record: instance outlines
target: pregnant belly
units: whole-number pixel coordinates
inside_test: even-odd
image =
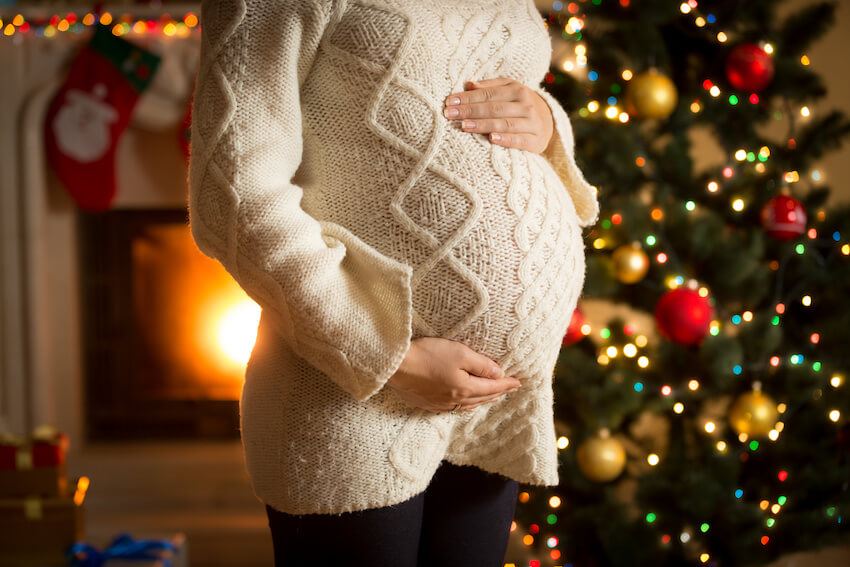
[[[409,227],[419,241],[413,262],[414,336],[439,336],[459,341],[499,362],[507,370],[524,368],[536,358],[550,360],[557,351],[581,289],[584,276],[583,242],[575,209],[565,188],[542,156],[498,147],[476,138],[473,147],[459,153],[457,146],[447,156],[440,153],[401,201],[397,211],[409,220]]]

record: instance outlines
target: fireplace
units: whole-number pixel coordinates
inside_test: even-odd
[[[199,253],[190,235],[186,210],[133,210],[78,215],[83,325],[83,359],[86,384],[87,437],[93,440],[116,439],[236,438],[238,434],[238,403],[245,365],[255,338],[260,311],[218,263]]]
[[[186,224],[186,163],[178,148],[178,124],[165,124],[167,116],[179,117],[185,107],[197,62],[198,38],[155,38],[164,57],[160,68],[167,83],[153,86],[140,100],[130,126],[118,144],[116,169],[118,192],[111,211],[96,216],[81,213],[45,164],[41,134],[45,109],[64,76],[65,65],[86,36],[65,34],[49,39],[31,34],[0,41],[0,64],[7,73],[0,100],[0,272],[0,428],[21,435],[42,424],[54,424],[71,438],[67,472],[71,478],[84,475],[92,479],[86,502],[87,540],[101,546],[120,530],[139,536],[186,533],[194,565],[270,565],[271,549],[264,510],[252,493],[238,438],[237,403],[244,366],[221,351],[218,333],[250,326],[256,312],[218,264],[196,251]],[[185,305],[224,286],[212,311]],[[133,7],[143,17],[159,17],[157,8]],[[197,10],[197,6],[171,6],[175,13]],[[244,358],[249,340],[232,356]],[[196,333],[197,328],[214,331],[213,336]],[[223,336],[220,341],[232,347],[236,342]],[[202,361],[207,365],[202,372],[193,366]]]

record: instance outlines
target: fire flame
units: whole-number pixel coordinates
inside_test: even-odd
[[[248,361],[256,339],[257,329],[259,322],[261,310],[257,304],[249,299],[245,299],[227,309],[219,319],[217,332],[218,346],[227,357],[240,365],[245,365]]]

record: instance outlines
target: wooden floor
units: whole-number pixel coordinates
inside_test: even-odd
[[[113,526],[121,526],[137,537],[165,537],[180,532],[186,533],[191,567],[273,567],[272,546],[263,508],[258,505],[257,511],[237,514],[223,514],[202,518],[177,512],[164,516],[160,514],[147,516],[138,514],[131,518],[118,515],[89,518],[87,524],[89,541],[98,545],[104,545],[116,532]],[[769,567],[850,567],[850,543],[847,547],[832,548],[816,552],[792,554],[774,563]],[[521,541],[521,535],[517,532],[511,535],[506,561],[518,567],[527,567],[529,559],[540,558],[539,554],[531,552]],[[540,561],[542,567],[561,564]]]

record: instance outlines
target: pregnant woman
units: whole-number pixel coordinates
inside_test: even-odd
[[[539,86],[552,56],[548,33],[532,0],[210,0],[202,4],[202,52],[194,99],[190,180],[191,229],[200,250],[219,260],[262,309],[257,341],[247,369],[241,404],[242,438],[254,492],[267,506],[277,565],[502,566],[518,483],[558,484],[551,377],[558,350],[585,278],[581,228],[597,217],[596,196],[574,163],[572,130],[563,108]]]

